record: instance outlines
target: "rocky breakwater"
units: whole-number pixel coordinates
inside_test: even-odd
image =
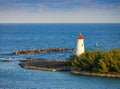
[[[20,60],[20,62],[25,62],[29,61],[38,60],[34,58],[27,58],[25,59]]]
[[[28,60],[30,59],[26,59],[26,61],[21,61],[21,63],[19,65],[24,68],[31,69],[42,70],[55,71],[69,71],[73,70],[73,66],[72,68],[71,65],[69,61],[65,60],[50,60],[38,59],[34,60],[36,59],[31,60],[33,59]]]
[[[116,78],[120,78],[120,73],[94,73],[82,71],[78,71],[74,70],[75,71],[71,71],[70,73],[78,75],[81,75],[92,76],[105,77]]]
[[[11,53],[14,54],[33,54],[37,53],[50,52],[61,52],[74,51],[74,49],[72,48],[51,48],[47,49],[37,49],[23,50],[16,50],[18,51]]]
[[[54,60],[40,59],[31,58],[27,58],[25,59],[20,61],[21,63],[19,65],[24,68],[31,69],[39,70],[52,71],[60,71],[71,72],[69,73],[79,75],[92,76],[105,77],[116,78],[120,78],[120,73],[94,73],[87,71],[80,71],[73,67],[70,62],[69,60]]]

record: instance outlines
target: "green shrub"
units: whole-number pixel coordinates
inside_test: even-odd
[[[85,53],[78,57],[75,55],[71,56],[70,59],[71,65],[77,69],[81,71],[87,71],[101,73],[113,72],[117,72],[120,73],[120,49],[113,49],[108,51],[102,50],[103,51],[94,50],[92,51],[86,50]]]

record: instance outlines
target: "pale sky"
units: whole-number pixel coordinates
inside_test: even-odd
[[[120,0],[0,0],[0,23],[120,23]]]

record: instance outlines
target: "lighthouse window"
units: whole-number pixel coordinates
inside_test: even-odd
[[[80,45],[83,46],[83,45],[84,44]]]

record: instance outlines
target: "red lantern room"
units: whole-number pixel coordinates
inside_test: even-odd
[[[84,39],[83,35],[81,34],[79,34],[77,38],[78,39]]]

